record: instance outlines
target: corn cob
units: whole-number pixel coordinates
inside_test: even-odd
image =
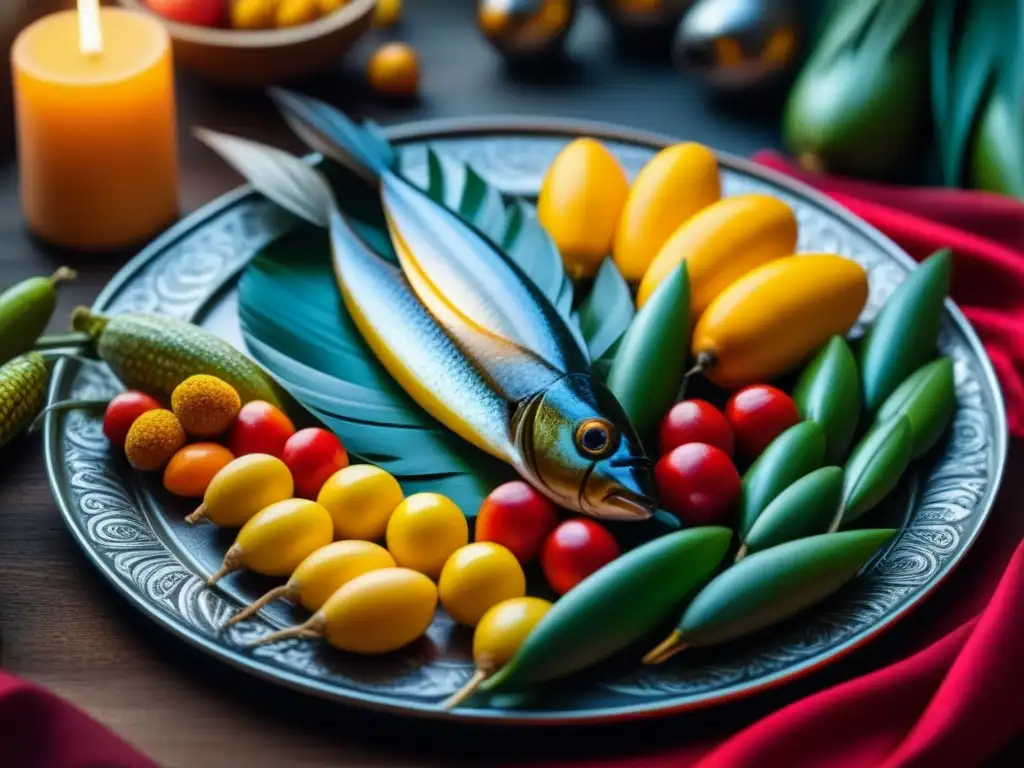
[[[253,400],[264,400],[282,408],[282,398],[275,382],[257,365],[228,342],[192,324],[166,316],[136,315],[120,315],[109,317],[91,312],[88,308],[78,307],[72,314],[72,325],[75,330],[86,333],[93,341],[98,355],[127,388],[140,390],[168,403],[174,388],[194,374],[208,374],[221,379],[236,389],[243,403]]]
[[[43,357],[38,353],[32,353],[17,357],[0,367],[0,449],[27,429],[44,404],[47,379],[47,368]]]

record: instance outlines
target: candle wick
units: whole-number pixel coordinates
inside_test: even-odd
[[[99,0],[78,0],[79,42],[81,51],[84,55],[93,56],[100,54],[103,48],[102,31],[100,21]]]

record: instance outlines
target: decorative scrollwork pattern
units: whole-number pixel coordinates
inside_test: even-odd
[[[772,679],[821,662],[870,633],[924,595],[969,546],[991,506],[1006,445],[1001,425],[993,420],[999,409],[999,392],[975,337],[952,311],[945,320],[939,345],[955,360],[957,411],[947,442],[907,484],[905,526],[895,541],[849,585],[819,608],[759,636],[715,649],[684,654],[671,664],[654,668],[624,664],[535,706],[537,716],[558,719],[568,710],[597,721],[628,709],[648,712],[761,686]],[[354,659],[307,641],[286,641],[246,651],[255,640],[299,617],[297,613],[266,613],[222,632],[218,627],[256,592],[239,586],[224,592],[204,586],[205,569],[224,552],[209,552],[210,540],[184,537],[152,489],[106,448],[97,413],[71,412],[54,416],[57,426],[50,459],[54,484],[74,535],[117,585],[176,632],[267,677],[288,676],[291,682],[350,703],[368,702],[398,711],[422,710],[459,688],[473,671],[467,635],[440,613],[427,636],[405,651],[378,659]],[[249,194],[201,213],[126,268],[102,309],[110,313],[148,312],[192,319],[217,318],[210,328],[233,341],[239,338],[232,312],[210,312],[232,298],[234,276],[253,254],[289,226],[290,219],[265,200]],[[870,273],[870,297],[860,322],[868,323],[907,272],[908,265],[892,245],[817,197],[779,186],[748,165],[723,162],[725,194],[760,191],[778,195],[794,208],[800,224],[800,249],[833,251],[858,260]],[[472,165],[481,175],[512,194],[533,194],[565,137],[506,134],[461,136],[456,133],[429,137],[404,144],[403,168],[414,177],[424,173],[426,144]],[[101,366],[67,366],[53,386],[53,398],[102,398],[119,390],[118,382]],[[608,138],[630,176],[635,174],[656,150]]]

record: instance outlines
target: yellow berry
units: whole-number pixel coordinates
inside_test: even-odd
[[[236,0],[231,7],[230,14],[230,21],[232,28],[239,30],[251,30],[268,29],[274,27],[274,17],[278,0]]]
[[[420,74],[417,54],[411,46],[403,43],[392,42],[382,46],[371,56],[368,66],[368,77],[371,87],[381,94],[391,97],[406,98],[413,96],[418,91]]]
[[[309,23],[317,19],[319,14],[317,0],[280,0],[275,16],[276,26],[280,28],[294,27]]]
[[[218,436],[227,431],[237,417],[241,408],[241,400],[236,390],[230,385],[220,379],[210,375],[201,374],[192,376],[186,379],[173,390],[171,397],[172,410],[189,436],[201,438],[210,438]]]
[[[432,578],[437,577],[451,554],[468,543],[468,525],[462,511],[449,499],[437,493],[419,493],[408,497],[394,510],[388,523],[386,533],[387,547],[398,565],[418,571]]]
[[[403,500],[404,495],[398,481],[386,471],[368,464],[359,464],[346,467],[334,473],[320,489],[317,500],[331,514],[338,539],[357,539],[373,541],[384,535],[391,515]]]
[[[378,0],[374,12],[374,24],[379,27],[389,27],[394,25],[401,18],[403,6],[401,0]]]
[[[160,470],[186,442],[186,434],[179,420],[171,411],[164,409],[155,409],[142,414],[137,418],[128,431],[125,444],[125,455],[131,465],[136,469],[144,471]]]
[[[504,546],[491,542],[482,541],[469,544],[454,552],[445,563],[438,583],[440,600],[446,611],[456,622],[468,626],[475,626],[486,612],[495,605],[505,600],[525,596],[526,582],[523,570],[513,554]]]

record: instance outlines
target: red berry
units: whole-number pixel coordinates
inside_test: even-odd
[[[687,443],[700,442],[715,446],[731,456],[734,450],[732,430],[725,416],[711,403],[698,399],[691,399],[676,403],[663,419],[660,426],[660,455],[666,454],[676,447]]]
[[[548,584],[560,595],[566,593],[585,578],[619,556],[621,550],[618,543],[608,530],[595,521],[585,518],[577,518],[564,521],[550,533],[544,542],[541,554],[541,565]]]
[[[476,520],[475,541],[489,541],[503,545],[512,552],[520,563],[526,563],[537,557],[544,539],[559,522],[556,506],[530,485],[521,481],[512,481],[497,487],[490,493],[481,506]]]
[[[154,398],[144,393],[136,391],[126,391],[115,396],[111,399],[106,408],[103,420],[102,429],[103,433],[110,443],[123,450],[129,429],[138,417],[148,411],[162,408],[161,404]]]
[[[295,432],[294,426],[288,417],[276,407],[264,401],[255,400],[243,405],[235,422],[230,429],[227,440],[228,447],[236,457],[256,453],[264,453],[280,458],[286,442]]]
[[[754,384],[737,391],[729,400],[726,406],[725,415],[732,428],[739,449],[747,458],[754,459],[781,433],[802,420],[799,410],[789,395],[775,387],[763,384]]]
[[[347,466],[349,462],[347,453],[341,442],[332,432],[319,428],[307,428],[297,432],[287,439],[282,450],[281,458],[293,476],[297,497],[316,499],[324,483],[337,471]]]
[[[732,518],[733,508],[741,492],[741,478],[730,457],[719,448],[702,443],[690,443],[676,448],[658,461],[655,467],[655,478],[662,506],[679,516],[684,523],[694,526],[715,525],[729,525]]]

